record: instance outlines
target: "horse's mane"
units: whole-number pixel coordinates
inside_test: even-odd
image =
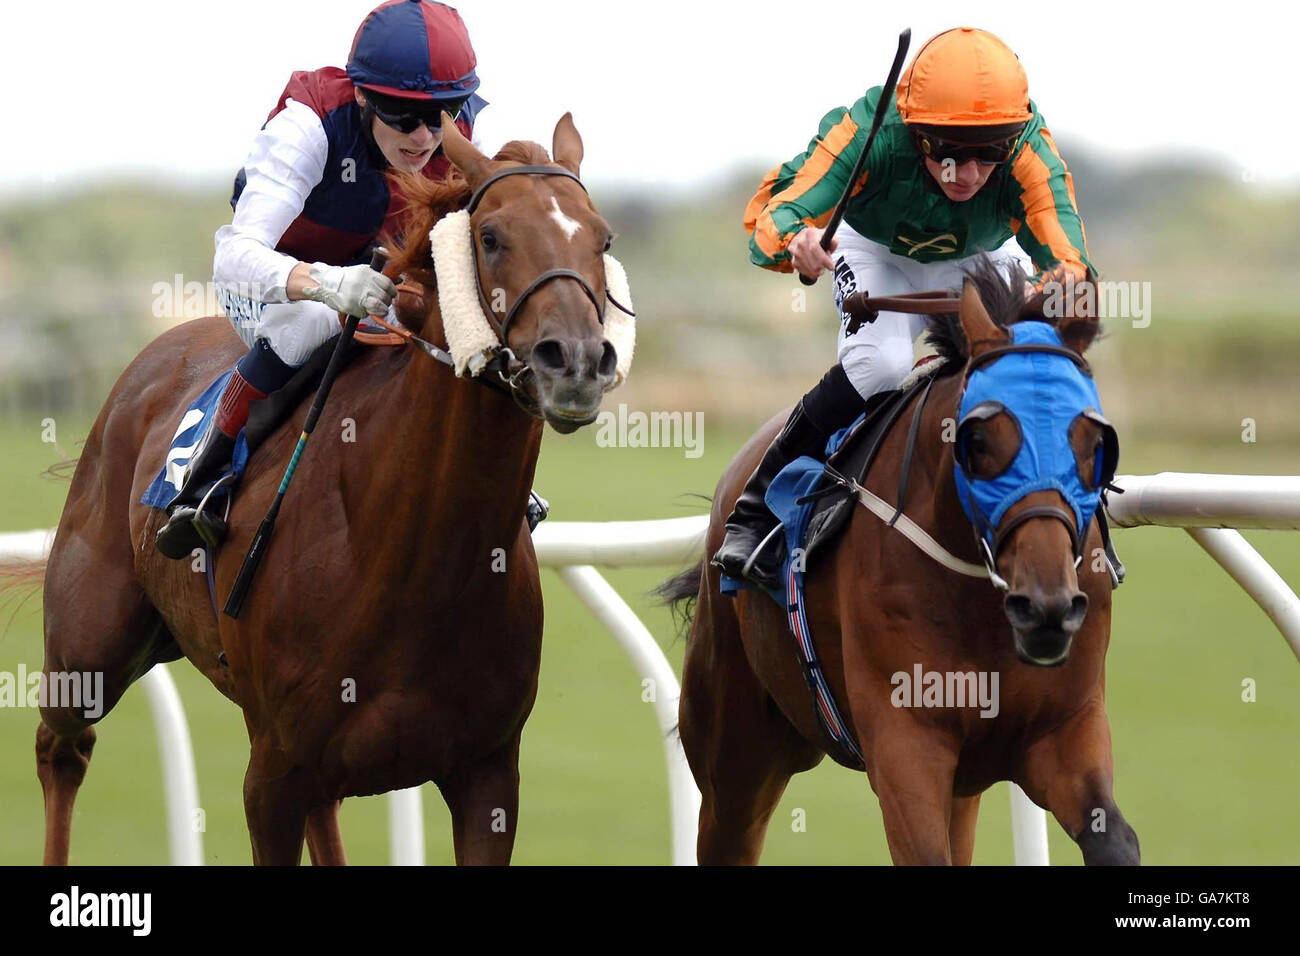
[[[400,274],[404,273],[432,284],[429,231],[442,217],[465,206],[471,195],[471,190],[460,171],[453,167],[447,179],[431,180],[417,173],[390,172],[389,177],[394,187],[407,201],[401,236],[385,235],[381,241],[393,254],[390,260],[390,273]],[[545,149],[536,143],[524,141],[511,141],[500,149],[493,159],[527,164],[545,164],[551,161]]]
[[[1021,312],[1026,303],[1024,285],[1027,278],[1017,263],[1012,263],[1010,269],[1005,271],[986,255],[981,254],[965,273],[974,283],[990,319],[1001,329],[1022,321]],[[958,314],[954,312],[935,315],[929,318],[927,341],[942,359],[942,364],[936,374],[943,377],[963,370],[969,357],[968,345]]]

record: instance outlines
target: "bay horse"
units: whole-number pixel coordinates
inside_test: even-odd
[[[222,316],[196,320],[167,331],[144,349],[113,387],[86,441],[48,559],[44,581],[45,671],[101,672],[106,713],[154,663],[185,657],[243,711],[251,747],[243,794],[255,864],[298,864],[305,836],[313,864],[346,862],[336,813],[341,799],[436,782],[450,810],[457,864],[508,864],[516,833],[519,739],[537,692],[544,615],[538,568],[525,515],[545,421],[566,433],[593,421],[616,368],[597,300],[606,294],[602,257],[612,234],[578,180],[583,143],[568,113],[553,131],[554,163],[536,143],[512,142],[488,159],[445,121],[443,147],[458,173],[444,183],[404,182],[410,204],[405,243],[387,270],[434,287],[429,227],[476,195],[470,223],[477,282],[507,315],[505,343],[530,374],[514,376],[523,398],[462,379],[415,348],[367,348],[340,374],[302,459],[248,602],[238,619],[215,615],[203,572],[157,554],[152,541],[165,512],[140,504],[141,494],[161,466],[178,420],[193,399],[246,350]],[[45,803],[45,863],[67,864],[73,804],[96,742],[94,725],[77,709],[46,706],[38,729],[35,752]],[[277,487],[304,419],[309,394],[251,456],[215,568],[216,594],[223,600]],[[398,301],[402,323],[437,347],[448,348],[437,295]]]
[[[866,508],[856,506],[836,546],[807,567],[805,605],[820,664],[836,700],[847,703],[847,723],[860,745],[862,763],[879,801],[891,857],[896,864],[970,864],[981,792],[997,781],[1014,780],[1036,804],[1049,810],[1080,847],[1086,863],[1138,863],[1138,840],[1113,800],[1110,732],[1104,705],[1104,664],[1110,631],[1111,579],[1103,562],[1098,522],[1093,520],[1077,553],[1073,512],[1060,509],[1061,494],[1044,490],[1024,496],[1001,518],[989,566],[1006,581],[1006,597],[985,579],[954,573]],[[680,711],[680,735],[702,797],[697,852],[700,864],[756,864],[769,820],[792,774],[814,768],[829,751],[838,762],[853,767],[824,737],[795,649],[786,610],[761,591],[743,590],[733,598],[719,593],[719,570],[703,562],[664,583],[660,593],[694,611],[684,665]],[[905,514],[948,551],[974,568],[982,559],[956,487],[952,425],[971,369],[1009,342],[1009,327],[1025,310],[1023,281],[1006,279],[985,262],[965,283],[958,310],[932,326],[931,338],[944,360],[920,414]],[[926,706],[893,695],[916,672],[999,674],[997,714],[990,719],[974,707]],[[717,550],[736,497],[789,413],[785,410],[765,424],[733,459],[716,488],[704,554]],[[889,432],[865,486],[894,508],[910,428]],[[981,456],[994,464],[1016,454],[1016,428],[1000,413],[978,423]],[[1055,324],[1062,345],[1081,359],[1099,327],[1080,307],[1068,310]],[[1103,438],[1097,423],[1085,420],[1068,437],[1081,471]]]

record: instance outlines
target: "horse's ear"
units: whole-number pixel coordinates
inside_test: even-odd
[[[442,145],[447,157],[464,175],[471,188],[477,187],[490,173],[492,160],[478,150],[460,131],[448,113],[442,112]]]
[[[1044,288],[1053,292],[1056,298],[1056,329],[1064,344],[1081,355],[1085,352],[1095,339],[1100,328],[1097,320],[1096,285],[1092,272],[1083,280],[1078,280],[1063,268],[1059,268],[1050,274]],[[1047,299],[1053,298],[1050,292]]]
[[[554,161],[576,175],[580,175],[580,166],[584,153],[582,140],[573,122],[571,113],[566,112],[557,123],[553,136],[552,154]]]
[[[968,278],[964,282],[959,308],[959,317],[968,347],[969,356],[973,357],[990,348],[1006,343],[1009,337],[1006,331],[995,325],[989,316],[974,282]]]
[[[1066,346],[1081,355],[1094,343],[1099,330],[1099,324],[1095,319],[1081,318],[1074,319],[1062,319],[1057,326],[1058,333]]]

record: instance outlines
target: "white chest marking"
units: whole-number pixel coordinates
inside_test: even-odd
[[[549,215],[557,224],[564,233],[567,238],[572,241],[575,234],[582,228],[582,224],[566,215],[560,208],[556,197],[552,195],[552,202],[553,210]]]

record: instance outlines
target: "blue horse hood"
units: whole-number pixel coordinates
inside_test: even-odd
[[[1118,454],[1114,433],[1101,414],[1101,403],[1093,378],[1067,355],[1039,351],[1012,353],[996,357],[971,373],[959,407],[957,445],[954,467],[957,491],[961,504],[979,534],[993,548],[994,532],[1008,510],[1027,495],[1042,490],[1058,490],[1073,513],[1081,545],[1099,503],[1101,487],[1112,478]],[[1018,424],[1022,442],[1013,461],[1001,474],[989,479],[969,477],[963,469],[964,441],[973,409],[977,419],[995,411],[1007,411]],[[1090,487],[1083,482],[1069,438],[1071,426],[1083,414],[1102,423],[1106,437],[1098,450]],[[1065,347],[1054,325],[1038,321],[1023,321],[1007,328],[1013,344]]]

